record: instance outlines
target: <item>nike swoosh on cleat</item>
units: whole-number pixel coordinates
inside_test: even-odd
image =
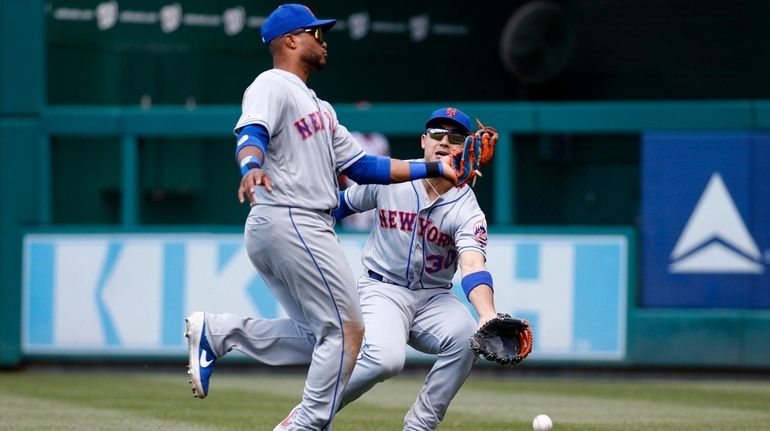
[[[201,350],[200,359],[200,363],[201,367],[205,368],[209,366],[213,361],[214,360],[207,360],[206,356],[206,352],[205,350]]]

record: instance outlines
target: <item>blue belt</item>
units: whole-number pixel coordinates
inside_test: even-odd
[[[370,270],[368,270],[368,273],[369,277],[378,281],[403,287],[407,287],[402,285],[401,285],[392,280],[385,277],[380,274]]]

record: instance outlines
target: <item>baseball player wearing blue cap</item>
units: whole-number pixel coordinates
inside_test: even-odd
[[[263,363],[271,365],[310,364],[301,402],[275,430],[329,430],[360,348],[364,328],[354,278],[333,228],[332,210],[338,206],[338,174],[343,173],[360,184],[382,184],[440,177],[453,181],[457,178],[448,158],[427,162],[410,162],[365,154],[346,128],[339,123],[335,111],[329,103],[319,98],[306,84],[310,74],[322,69],[328,60],[325,34],[337,21],[318,19],[305,5],[285,4],[273,11],[261,27],[261,36],[273,59],[273,68],[260,74],[244,93],[241,115],[234,130],[237,137],[236,158],[243,174],[237,196],[241,202],[248,200],[252,206],[245,225],[245,247],[254,266],[288,315],[285,319],[255,319],[226,314],[194,312],[186,318],[190,375],[194,395],[202,399],[208,394],[211,375],[217,359],[233,349],[241,351]]]
[[[364,343],[342,400],[342,406],[352,402],[376,384],[398,374],[404,366],[407,344],[422,352],[438,356],[404,422],[404,430],[435,430],[443,418],[451,401],[470,373],[475,356],[469,346],[469,340],[479,326],[496,315],[493,297],[492,277],[486,268],[487,224],[471,187],[456,188],[446,180],[435,178],[390,185],[354,185],[341,193],[341,205],[333,214],[339,219],[350,213],[376,209],[377,220],[366,244],[362,259],[365,272],[357,281],[365,326]],[[447,107],[434,111],[426,123],[421,139],[425,162],[432,162],[462,147],[471,127],[470,118],[457,108]],[[462,288],[479,316],[479,325],[461,300],[451,292],[453,277],[459,265],[462,275]]]

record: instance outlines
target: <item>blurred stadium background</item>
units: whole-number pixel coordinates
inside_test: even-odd
[[[311,78],[310,86],[336,107],[341,122],[352,130],[385,134],[394,157],[418,157],[417,137],[424,119],[436,106],[452,104],[502,131],[494,163],[476,188],[491,225],[490,266],[496,279],[498,309],[530,318],[536,330],[536,350],[523,367],[722,370],[766,374],[770,369],[770,106],[770,3],[763,1],[536,0],[486,1],[478,4],[398,0],[389,2],[307,2],[319,16],[340,19],[328,38],[330,55],[327,69]],[[239,174],[233,162],[233,126],[239,114],[241,94],[257,74],[271,65],[269,56],[256,35],[263,19],[278,3],[246,0],[203,1],[0,0],[0,368],[14,369],[36,362],[97,360],[109,363],[130,360],[184,362],[183,316],[197,308],[271,317],[282,314],[244,257],[239,234],[247,209],[234,199]],[[341,229],[341,236],[354,269],[365,235]]]

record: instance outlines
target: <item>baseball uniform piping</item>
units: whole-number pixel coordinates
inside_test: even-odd
[[[294,220],[291,207],[289,207],[289,216],[293,227],[297,235],[314,264],[320,275],[328,292],[339,322],[342,339],[342,346],[340,359],[332,402],[332,406],[329,417],[333,418],[336,410],[337,400],[337,394],[339,390],[340,380],[342,373],[345,352],[344,329],[338,306],[337,305],[330,287],[323,272],[317,262],[315,258],[305,242]],[[327,428],[331,419],[325,424],[323,428]]]

